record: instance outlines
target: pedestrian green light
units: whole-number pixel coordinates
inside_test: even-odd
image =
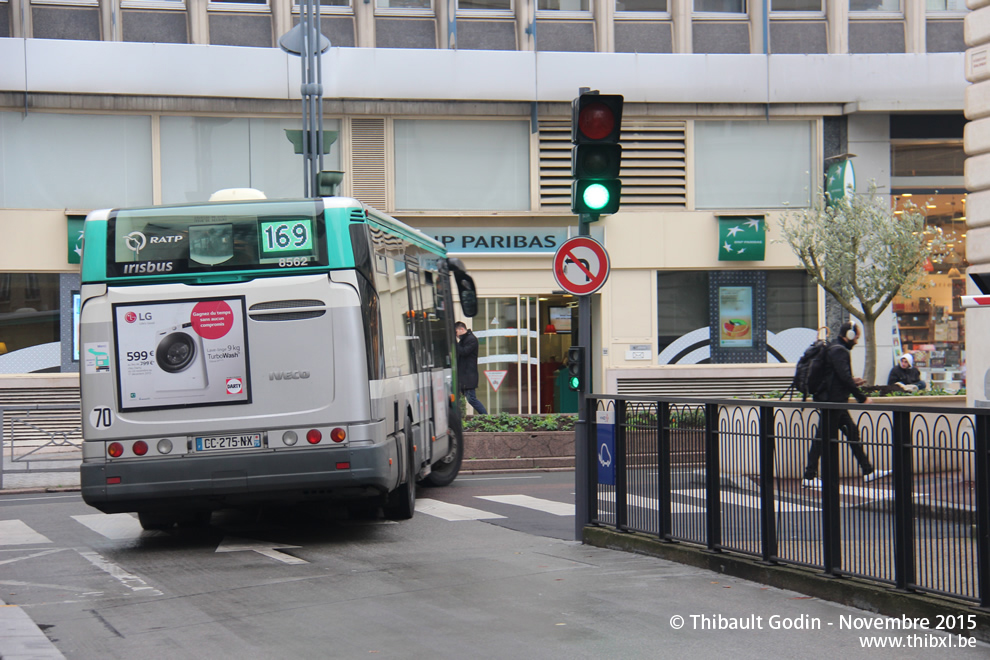
[[[592,210],[599,210],[608,206],[610,199],[610,194],[608,188],[604,185],[598,183],[594,183],[585,188],[583,195],[583,200],[586,207]]]
[[[580,389],[580,384],[581,382],[579,378],[575,376],[571,376],[568,383],[571,390],[576,391]]]

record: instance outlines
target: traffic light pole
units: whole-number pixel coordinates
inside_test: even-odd
[[[590,523],[589,512],[589,495],[590,443],[586,393],[591,389],[592,363],[592,340],[591,299],[590,295],[581,295],[578,300],[578,336],[580,344],[585,347],[584,371],[582,375],[582,387],[578,393],[578,419],[575,425],[575,540],[583,541],[583,528]],[[590,236],[590,223],[598,220],[598,216],[589,214],[580,214],[579,219],[579,236]]]

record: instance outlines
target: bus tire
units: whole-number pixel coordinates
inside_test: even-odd
[[[385,518],[392,520],[406,520],[412,518],[415,510],[416,490],[416,479],[415,456],[413,448],[413,439],[411,427],[411,421],[407,416],[404,430],[406,455],[404,460],[405,474],[405,481],[401,484],[387,496],[383,511]]]
[[[177,523],[177,519],[173,516],[166,514],[147,512],[138,512],[138,519],[142,529],[150,531],[162,531],[169,530]]]
[[[452,447],[448,454],[432,465],[430,474],[423,480],[426,485],[437,487],[445,487],[454,481],[457,477],[462,464],[464,449],[463,435],[461,419],[453,407],[450,412],[448,433]]]

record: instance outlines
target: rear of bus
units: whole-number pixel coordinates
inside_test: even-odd
[[[397,488],[401,481],[399,447],[373,413],[369,395],[365,324],[355,282],[350,213],[362,205],[354,200],[334,198],[325,200],[238,202],[93,212],[85,224],[80,335],[82,348],[81,373],[84,447],[81,479],[83,500],[104,512],[137,511],[147,527],[163,526],[228,506],[279,501],[377,498]]]

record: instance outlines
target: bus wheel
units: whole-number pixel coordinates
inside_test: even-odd
[[[142,529],[152,531],[164,531],[169,529],[175,525],[177,521],[175,517],[166,514],[145,512],[138,512],[138,518]]]
[[[406,477],[405,482],[400,484],[395,490],[388,494],[383,510],[385,517],[392,520],[406,520],[412,518],[415,510],[416,488],[416,479],[415,456],[413,448],[413,440],[411,428],[411,420],[407,417],[404,430],[406,451],[405,466]]]
[[[432,466],[430,474],[423,480],[426,485],[437,487],[444,487],[453,482],[459,472],[462,462],[464,450],[462,429],[460,419],[451,417],[449,435],[451,446],[449,453]]]

